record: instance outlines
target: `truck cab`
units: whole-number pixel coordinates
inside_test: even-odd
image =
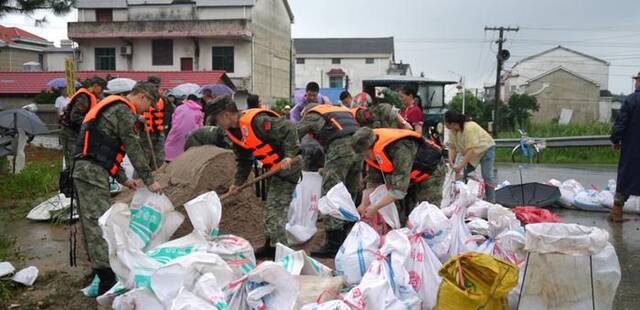
[[[386,88],[397,92],[405,85],[413,85],[417,90],[419,104],[423,112],[424,120],[423,130],[425,135],[432,134],[437,132],[442,133],[443,116],[446,111],[444,86],[458,83],[454,81],[441,81],[420,77],[393,75],[384,75],[363,80],[363,91],[369,94],[375,102],[385,102],[393,104],[393,102],[389,102],[389,98],[385,98],[383,91]]]

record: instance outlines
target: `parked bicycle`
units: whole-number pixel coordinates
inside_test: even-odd
[[[520,143],[513,148],[512,153],[512,163],[540,163],[540,154],[542,150],[547,146],[544,140],[536,140],[529,138],[526,132],[522,130],[518,130],[521,135],[520,139]]]

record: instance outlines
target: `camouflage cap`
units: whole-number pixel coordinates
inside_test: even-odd
[[[157,86],[154,84],[150,82],[146,81],[140,81],[132,88],[132,92],[141,93],[143,93],[146,97],[150,98],[152,106],[155,108],[157,104],[158,99],[156,93],[157,95]]]
[[[221,96],[223,97],[218,97],[213,100],[212,102],[207,104],[204,110],[206,115],[209,115],[214,116],[228,108],[228,107],[232,105],[235,106],[236,104],[235,103],[230,96]]]
[[[156,85],[157,86],[159,86],[161,83],[161,78],[157,76],[153,75],[149,75],[151,76],[148,76],[147,81]]]
[[[107,83],[106,80],[100,77],[96,76],[93,77],[89,79],[90,85],[98,84],[99,85],[104,88],[104,86],[105,88]]]
[[[352,142],[353,150],[357,153],[362,153],[366,150],[371,148],[375,141],[375,135],[372,129],[368,127],[362,127],[356,131],[352,137]]]

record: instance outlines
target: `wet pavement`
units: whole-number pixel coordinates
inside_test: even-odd
[[[620,262],[622,277],[615,299],[613,309],[640,309],[640,292],[634,282],[640,280],[640,215],[626,215],[630,220],[622,224],[607,222],[607,213],[571,210],[554,208],[550,210],[560,215],[565,222],[589,226],[594,226],[607,230],[610,235],[610,241],[614,246]],[[536,165],[522,169],[522,177],[524,182],[544,182],[552,178],[563,181],[572,178],[577,180],[587,187],[593,185],[601,188],[610,179],[616,179],[616,166],[572,166]],[[520,183],[520,170],[517,165],[503,164],[498,164],[498,183],[507,180],[513,184]]]

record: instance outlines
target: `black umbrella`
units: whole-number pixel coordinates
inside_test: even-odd
[[[544,207],[552,205],[554,203],[560,198],[561,194],[558,187],[540,183],[528,183],[524,184],[506,186],[496,191],[496,203],[500,204],[506,207],[513,208],[519,206],[527,206]]]
[[[49,131],[47,127],[42,121],[35,113],[28,111],[24,109],[19,108],[17,109],[12,109],[4,111],[0,111],[0,127],[8,129],[23,129],[27,134],[32,135],[37,135],[49,133]]]

